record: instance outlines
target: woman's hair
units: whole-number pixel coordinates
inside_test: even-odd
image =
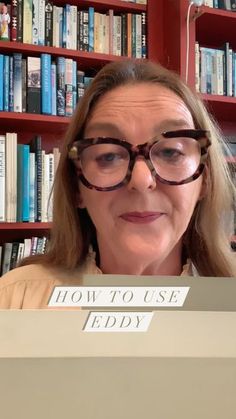
[[[77,208],[78,196],[78,181],[73,162],[68,158],[67,147],[76,139],[83,138],[84,128],[94,106],[105,93],[119,86],[131,84],[146,83],[157,83],[169,89],[181,98],[191,113],[196,129],[210,130],[212,144],[209,151],[204,179],[206,186],[206,194],[197,204],[184,237],[184,253],[194,264],[200,275],[209,276],[236,276],[235,254],[230,250],[230,230],[227,226],[229,220],[232,216],[235,194],[235,189],[222,150],[223,140],[216,123],[208,113],[199,97],[182,81],[178,75],[157,64],[148,61],[127,59],[105,65],[98,73],[86,91],[73,116],[65,137],[54,185],[53,222],[49,248],[46,254],[27,258],[20,264],[41,263],[72,269],[82,264],[85,260],[91,244],[96,247],[96,230],[86,210]]]

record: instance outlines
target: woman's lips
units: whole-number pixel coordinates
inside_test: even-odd
[[[126,221],[133,223],[140,224],[145,224],[150,223],[154,221],[163,215],[163,213],[159,212],[128,212],[130,213],[125,213],[120,215],[120,219],[121,218]]]

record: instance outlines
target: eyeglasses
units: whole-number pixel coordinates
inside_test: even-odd
[[[87,138],[74,142],[68,146],[68,157],[74,161],[78,162],[79,172],[79,178],[86,187],[100,191],[109,191],[117,189],[129,183],[136,160],[138,156],[143,156],[153,177],[163,183],[171,185],[181,185],[194,181],[202,174],[207,156],[207,150],[211,143],[208,131],[197,129],[185,129],[174,131],[164,132],[158,137],[153,138],[150,142],[138,145],[131,144],[125,140],[107,137]]]

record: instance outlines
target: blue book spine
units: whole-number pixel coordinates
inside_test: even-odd
[[[51,77],[51,55],[49,54],[41,54],[41,67],[42,75],[41,73],[42,99],[42,114],[46,114],[51,115],[52,113],[52,98]]]
[[[9,111],[13,112],[14,110],[14,96],[13,79],[13,56],[10,57],[9,68]]]
[[[57,115],[57,105],[56,107],[57,91],[56,68],[56,64],[54,63],[52,63],[51,68],[51,77],[52,95],[52,115]]]
[[[23,147],[23,186],[22,215],[23,221],[29,221],[29,209],[30,201],[29,203],[30,189],[30,173],[29,175],[30,167],[30,149],[29,145],[24,144]]]
[[[73,103],[72,104],[73,108],[73,112],[75,110],[77,102],[77,62],[75,61],[73,61],[72,74],[72,90],[73,94],[72,99]]]
[[[4,62],[3,77],[4,83],[3,102],[3,107],[4,111],[9,111],[9,69],[10,57],[6,55],[4,57]]]
[[[0,77],[0,111],[3,111],[3,96],[4,88],[3,77]],[[4,55],[2,54],[0,54],[0,74],[3,74],[4,62]]]
[[[17,147],[17,222],[22,222],[23,220],[23,192],[24,186],[23,167],[23,144],[18,144]]]
[[[214,8],[218,8],[218,0],[214,0],[213,3]]]
[[[89,7],[89,32],[88,30],[89,36],[89,51],[92,52],[94,51],[94,9],[93,7]]]

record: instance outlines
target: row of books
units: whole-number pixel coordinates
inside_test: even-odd
[[[236,0],[204,0],[204,5],[214,8],[217,8],[232,11],[236,11]]]
[[[4,76],[0,78],[0,111],[23,112],[63,116],[71,116],[80,98],[83,96],[86,86],[91,82],[92,78],[85,75],[83,71],[78,70],[76,60],[58,56],[54,62],[50,54],[43,54],[39,57],[31,57],[23,58],[21,53],[13,53],[12,56],[0,54],[0,74]]]
[[[55,6],[51,0],[12,0],[10,7],[10,13],[12,18],[5,22],[9,27],[9,40],[21,42],[29,44],[58,47],[70,49],[102,53],[141,58],[146,58],[146,13],[143,12],[139,14],[127,13],[114,14],[114,10],[110,9],[105,13],[97,13],[93,6],[85,10],[78,10],[78,6],[67,4],[64,6]]]
[[[55,175],[58,165],[60,157],[60,152],[57,147],[53,148],[52,152],[47,154],[42,148],[42,141],[41,136],[37,135],[31,140],[30,144],[17,144],[17,133],[6,133],[6,135],[0,135],[0,222],[48,222],[52,221],[52,204],[53,196],[52,189]]]
[[[31,238],[27,238],[22,242],[5,243],[0,246],[0,276],[4,275],[4,274],[13,269],[19,264],[22,259],[31,255],[44,254],[46,250],[48,243],[48,239],[45,237],[33,237]]]
[[[199,46],[199,42],[195,44],[195,63],[196,85],[196,90],[202,93],[230,96],[236,97],[236,52],[233,51],[228,42],[227,41],[222,49],[216,49]]]

